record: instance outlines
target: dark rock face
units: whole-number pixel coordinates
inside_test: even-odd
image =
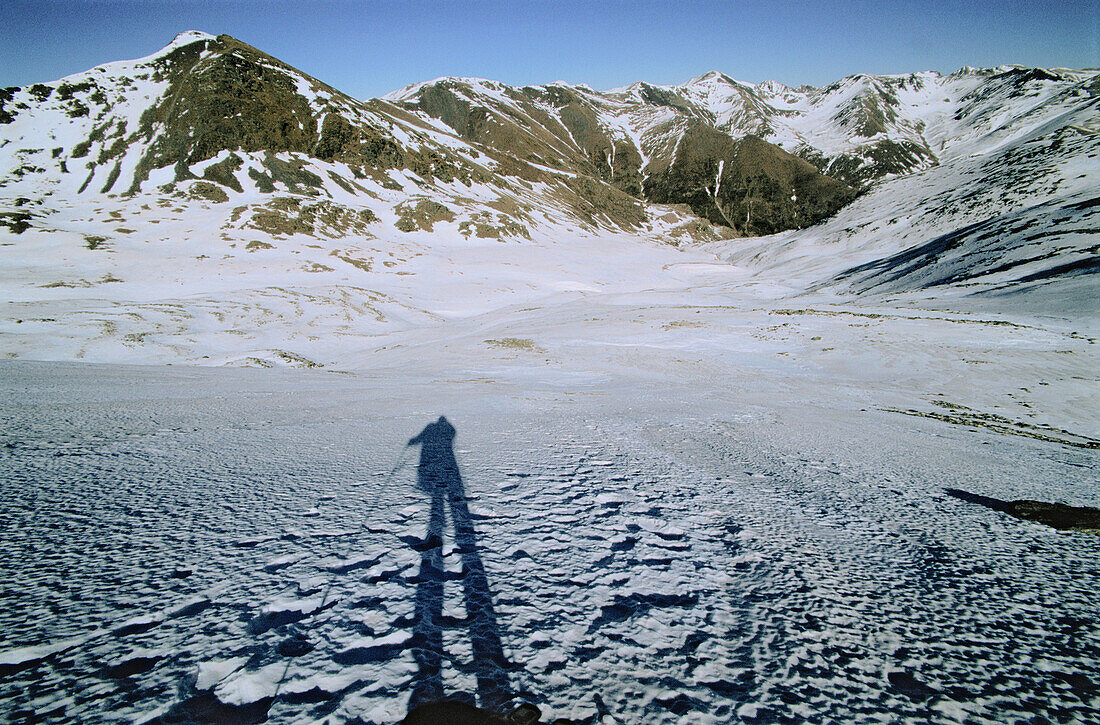
[[[860,147],[858,154],[842,154],[822,163],[819,167],[823,174],[854,187],[862,187],[888,174],[901,174],[926,165],[932,165],[938,162],[933,153],[924,146],[908,141],[895,141],[887,139]]]
[[[487,152],[504,155],[515,160],[588,175],[606,182],[633,196],[641,195],[641,157],[631,144],[610,138],[599,122],[596,110],[581,95],[561,86],[510,88],[502,86],[500,90],[511,103],[505,104],[489,98],[471,101],[460,82],[447,80],[427,86],[420,91],[415,102],[409,106],[441,120],[466,140],[484,146]],[[544,106],[553,106],[554,114],[548,112]]]
[[[479,708],[461,701],[446,701],[422,705],[415,708],[402,720],[402,725],[539,725],[545,721],[541,720],[541,711],[533,705],[524,703],[507,713],[499,713]],[[557,718],[550,725],[573,725],[572,721]]]
[[[1044,524],[1060,530],[1068,530],[1100,533],[1100,509],[1085,507],[1076,507],[1058,503],[1049,503],[1031,500],[1017,500],[1009,503],[1009,513],[1015,517]]]
[[[158,109],[157,114],[172,132],[168,143],[185,151],[184,161],[191,163],[210,158],[224,149],[239,149],[243,151],[310,151],[317,138],[317,125],[305,98],[298,94],[291,77],[268,64],[267,57],[251,48],[227,38],[219,38],[221,52],[200,64],[173,84],[173,93]]]
[[[578,216],[590,224],[598,224],[602,219],[622,227],[633,228],[645,222],[646,218],[645,210],[638,200],[608,184],[602,184],[590,177],[578,175],[566,182],[567,190],[573,194],[563,196]]]
[[[869,138],[886,131],[889,123],[897,119],[897,108],[898,103],[896,95],[887,89],[873,89],[860,94],[856,101],[839,112],[837,118],[840,124],[859,136]]]
[[[686,203],[697,214],[716,224],[729,227],[744,236],[764,234],[811,225],[827,217],[856,196],[856,190],[844,183],[820,174],[812,164],[754,136],[749,136],[736,140],[698,123],[686,134],[676,157],[666,169],[646,179],[645,194],[649,200],[661,203]]]
[[[457,80],[444,80],[420,89],[406,105],[439,119],[467,139],[500,156],[572,172],[577,180],[569,185],[582,197],[576,211],[587,217],[585,199],[628,228],[639,222],[629,203],[610,194],[593,194],[585,178],[602,182],[637,200],[688,205],[695,214],[742,235],[757,235],[810,225],[828,216],[855,197],[857,189],[845,178],[828,178],[827,172],[753,135],[736,139],[714,127],[713,115],[670,90],[641,84],[639,94],[643,105],[670,109],[678,119],[671,124],[687,124],[683,137],[675,142],[676,133],[668,134],[670,147],[657,155],[675,157],[643,166],[643,158],[634,141],[611,137],[599,118],[598,97],[558,85],[517,89],[499,86],[507,104]],[[855,182],[863,178],[855,172],[847,174]],[[861,170],[866,166],[861,159],[854,163]]]
[[[352,124],[338,114],[327,114],[322,122],[320,137],[313,152],[315,156],[323,160],[330,160],[354,150],[360,139],[360,133]]]
[[[655,106],[662,106],[678,110],[690,115],[694,115],[698,113],[688,102],[675,93],[666,89],[658,88],[648,84],[642,84],[641,94],[645,102]]]
[[[160,60],[156,72],[170,81],[170,91],[143,114],[137,136],[152,142],[135,173],[133,191],[146,178],[151,169],[175,165],[179,176],[186,176],[187,165],[214,157],[224,149],[246,151],[308,151],[317,141],[317,126],[306,99],[298,94],[292,78],[278,67],[279,62],[228,36],[220,36],[216,41],[200,40],[180,47]],[[203,55],[212,50],[212,57]]]
[[[466,140],[483,145],[491,149],[505,152],[517,159],[558,167],[548,150],[555,145],[555,138],[553,134],[509,108],[510,113],[501,115],[492,113],[488,107],[474,104],[458,92],[459,86],[449,80],[423,88],[417,109],[443,121]]]
[[[286,174],[286,163],[274,158],[274,153],[289,152],[376,169],[408,168],[424,178],[468,178],[471,172],[433,150],[405,150],[380,129],[363,120],[370,107],[225,34],[215,40],[203,39],[180,47],[158,61],[155,75],[170,82],[169,92],[143,114],[140,129],[121,145],[139,141],[151,142],[137,168],[130,190],[135,192],[152,169],[176,166],[178,179],[190,178],[189,165],[215,157],[223,151],[266,152],[272,180]],[[204,173],[204,178],[240,191],[240,185],[234,174],[236,167]],[[324,92],[329,100],[320,112],[300,93],[299,82],[304,79],[314,92]],[[321,180],[296,179],[294,185],[318,186]]]
[[[559,111],[560,122],[568,131],[571,137],[585,152],[584,160],[590,165],[594,176],[609,183],[625,193],[639,198],[642,193],[641,156],[631,144],[611,139],[601,127],[594,109],[575,94],[560,88],[553,88],[561,98],[569,100]]]
[[[0,89],[0,124],[7,124],[12,122],[15,117],[11,112],[5,109],[5,103],[10,102],[18,88],[16,87],[7,87]]]

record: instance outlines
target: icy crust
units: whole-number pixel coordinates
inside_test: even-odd
[[[0,620],[12,648],[1,654],[0,713],[11,719],[170,721],[204,710],[251,721],[397,723],[422,672],[415,650],[430,504],[406,441],[445,410],[458,432],[453,444],[475,539],[459,549],[448,521],[441,544],[442,680],[446,693],[479,696],[465,561],[472,545],[479,554],[505,653],[509,693],[539,702],[545,715],[587,722],[1002,722],[1032,717],[1085,723],[1100,712],[1093,685],[1100,676],[1100,633],[1093,618],[1100,586],[1093,536],[1063,534],[951,498],[943,489],[955,486],[1002,499],[1038,496],[1095,502],[1095,451],[1023,443],[872,409],[891,395],[885,388],[847,388],[756,370],[704,387],[657,366],[602,368],[603,380],[512,367],[480,380],[463,378],[462,361],[352,378],[286,372],[3,364],[3,415],[19,433],[0,452],[5,509],[0,574],[12,582]]]

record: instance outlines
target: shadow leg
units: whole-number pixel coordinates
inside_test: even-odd
[[[478,549],[476,535],[466,502],[461,480],[456,468],[448,490],[451,501],[451,513],[455,531],[456,544],[461,552],[464,571],[464,600],[473,652],[473,658],[477,681],[479,704],[485,709],[500,710],[511,697],[507,671],[508,664],[505,657],[486,571]]]
[[[422,552],[415,599],[413,635],[410,643],[418,670],[413,680],[412,692],[409,705],[410,709],[422,704],[441,701],[444,695],[442,676],[443,641],[441,625],[443,602],[443,566],[441,545],[437,543]],[[441,542],[444,516],[443,491],[437,487],[433,493],[427,540]]]

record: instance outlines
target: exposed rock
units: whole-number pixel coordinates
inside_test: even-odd
[[[661,203],[686,203],[697,214],[715,224],[732,228],[744,236],[773,233],[785,229],[808,226],[828,216],[855,197],[856,189],[822,175],[809,163],[752,135],[735,140],[702,124],[697,124],[687,132],[676,156],[668,167],[648,178],[645,187],[646,195],[650,200]]]
[[[541,711],[533,705],[524,703],[507,713],[499,713],[479,708],[463,702],[455,701],[446,701],[421,705],[415,708],[401,721],[403,725],[539,725],[544,722],[541,718]],[[574,725],[573,721],[561,718],[553,720],[551,725]]]
[[[945,489],[946,493],[954,497],[971,503],[975,503],[1020,519],[1040,523],[1061,530],[1100,534],[1100,509],[1089,507],[1077,507],[1059,503],[1051,503],[1025,499],[1021,500],[1005,501],[957,489]]]
[[[1009,514],[1021,519],[1038,522],[1060,530],[1079,531],[1100,534],[1100,509],[1088,507],[1076,507],[1058,503],[1050,503],[1031,500],[1016,500],[1009,503]]]
[[[411,232],[419,230],[431,232],[434,224],[441,221],[450,222],[454,221],[455,217],[453,212],[445,206],[429,199],[422,198],[414,202],[403,202],[397,206],[395,210],[399,216],[396,226],[400,231]]]
[[[352,209],[328,200],[310,201],[297,197],[275,197],[263,206],[256,209],[246,225],[276,237],[282,237],[297,234],[338,238],[350,233],[361,235],[367,234],[369,225],[377,221],[377,217],[369,209]]]

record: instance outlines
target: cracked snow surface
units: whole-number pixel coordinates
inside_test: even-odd
[[[418,691],[484,702],[493,687],[500,702],[535,701],[548,716],[607,723],[1087,722],[1100,714],[1099,561],[1096,538],[1026,523],[945,494],[953,487],[1006,498],[1095,494],[1095,451],[967,429],[787,390],[761,372],[758,392],[741,396],[668,380],[487,380],[414,373],[337,375],[312,371],[157,368],[6,362],[0,364],[1,587],[0,713],[7,721],[162,722],[188,720],[393,723],[403,718]]]

